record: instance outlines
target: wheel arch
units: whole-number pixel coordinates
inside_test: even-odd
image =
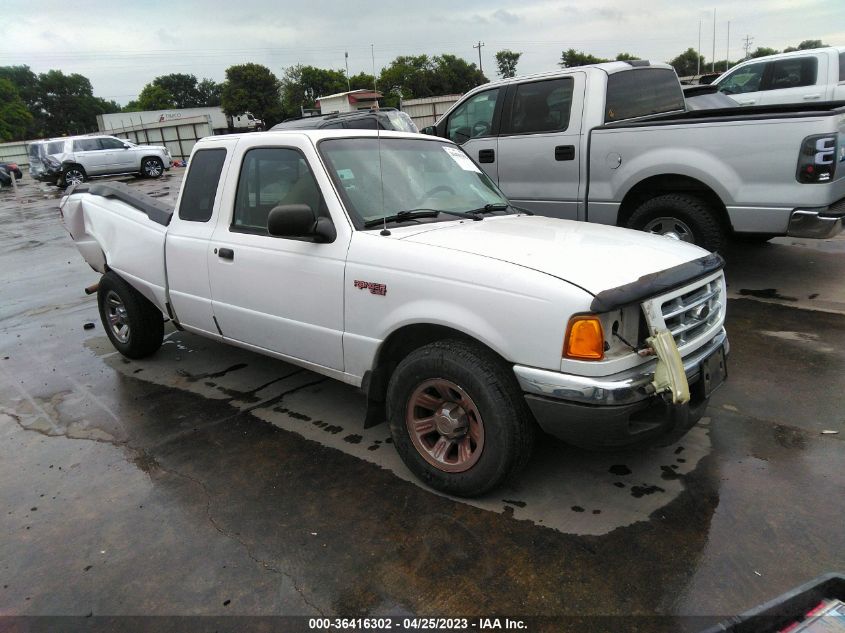
[[[714,189],[702,181],[694,177],[675,173],[666,173],[648,177],[638,182],[630,188],[624,196],[620,205],[617,221],[617,226],[627,226],[627,223],[634,211],[645,202],[656,197],[667,194],[691,194],[704,200],[716,213],[718,219],[728,231],[734,231],[725,204]]]

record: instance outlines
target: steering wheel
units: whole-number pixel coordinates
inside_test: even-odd
[[[439,193],[446,193],[452,195],[456,195],[455,190],[451,186],[445,185],[440,185],[431,189],[424,194],[424,199],[430,198]]]
[[[491,125],[484,121],[478,121],[472,125],[471,129],[473,138],[487,134],[491,130]]]

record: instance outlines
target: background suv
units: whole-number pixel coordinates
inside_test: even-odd
[[[271,130],[302,129],[378,129],[417,133],[419,130],[411,118],[405,113],[393,108],[382,108],[343,113],[335,113],[319,116],[313,116],[287,120],[274,126]]]
[[[105,135],[71,137],[34,142],[29,145],[30,173],[34,179],[62,186],[68,186],[82,182],[90,177],[120,174],[137,174],[151,178],[159,177],[172,166],[172,158],[166,147],[158,146],[138,145],[127,140]]]

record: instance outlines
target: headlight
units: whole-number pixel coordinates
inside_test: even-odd
[[[563,349],[563,357],[580,360],[602,360],[604,356],[604,338],[602,324],[598,317],[593,315],[579,315],[571,318],[568,324]]]
[[[824,183],[832,181],[835,173],[837,157],[838,134],[833,134],[809,136],[802,143],[796,176],[798,181],[805,184]]]

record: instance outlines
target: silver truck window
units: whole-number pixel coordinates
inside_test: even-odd
[[[197,222],[207,222],[211,217],[226,152],[224,148],[209,149],[197,151],[191,159],[178,212],[181,220]]]
[[[760,62],[741,67],[733,71],[723,80],[719,82],[719,91],[725,94],[742,94],[752,92],[758,92],[761,88],[762,80],[766,66],[766,62]]]
[[[509,119],[506,123],[502,133],[522,134],[558,131],[565,131],[569,125],[574,83],[572,76],[558,79],[519,84],[516,89]]]
[[[496,103],[500,89],[496,88],[475,95],[459,106],[449,118],[447,125],[447,137],[455,143],[461,144],[472,138],[491,136]]]
[[[124,149],[124,143],[118,139],[110,138],[101,138],[100,143],[102,148],[110,150],[113,149]]]
[[[287,148],[257,148],[248,151],[245,155],[240,174],[231,230],[266,234],[268,217],[271,210],[279,205],[304,204],[309,205],[316,215],[328,215],[318,186],[313,174],[304,157],[298,150]]]
[[[81,139],[77,139],[73,141],[73,152],[90,151],[97,151],[101,150],[99,139],[95,138],[85,138]]]
[[[611,122],[670,112],[685,110],[685,103],[681,86],[674,69],[661,68],[637,68],[608,75],[605,122]]]
[[[769,79],[763,90],[775,90],[815,85],[817,76],[817,59],[813,56],[807,57],[795,57],[769,62],[771,68]]]

